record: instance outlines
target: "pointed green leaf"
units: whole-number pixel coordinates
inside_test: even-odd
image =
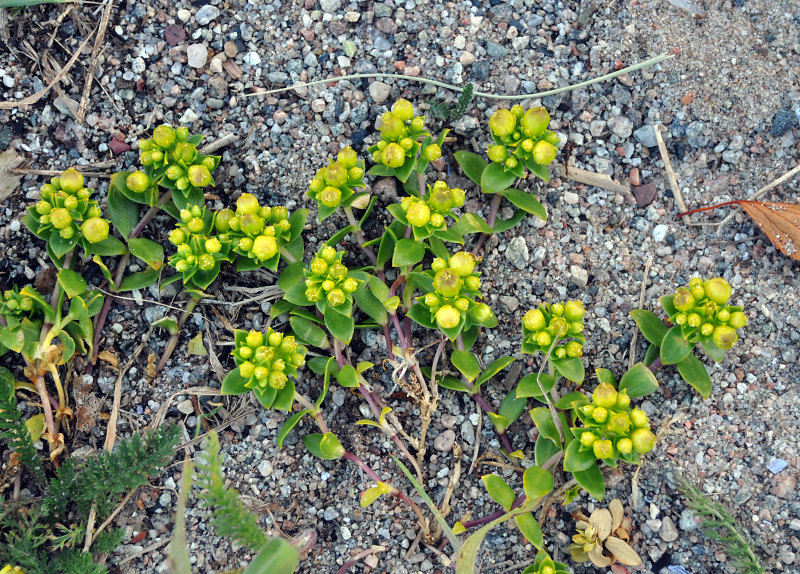
[[[452,352],[450,361],[470,383],[476,379],[480,374],[480,366],[476,358],[471,352],[456,350]]]
[[[601,470],[594,464],[583,470],[575,471],[572,473],[577,482],[583,488],[592,496],[601,502],[605,493],[605,486],[603,476]]]
[[[474,386],[476,391],[476,393],[479,386],[490,379],[513,363],[515,359],[509,356],[505,356],[497,359],[490,364],[481,374],[476,381]]]
[[[283,388],[277,391],[272,407],[272,409],[290,412],[294,401],[295,385],[292,381],[288,381]]]
[[[284,441],[293,428],[296,426],[305,415],[312,413],[311,409],[306,409],[292,415],[289,419],[286,420],[279,430],[276,437],[276,442],[279,448],[282,448]]]
[[[564,458],[564,470],[568,472],[573,472],[586,470],[595,465],[596,458],[592,449],[584,450],[580,450],[581,444],[579,440],[572,440],[566,448]]]
[[[537,466],[531,466],[526,469],[523,474],[523,487],[528,501],[538,501],[553,490],[553,475],[549,472]]]
[[[491,474],[482,476],[486,490],[491,497],[506,510],[510,510],[514,502],[515,496],[514,492],[508,484],[498,475]]]
[[[667,295],[669,296],[664,296],[659,299],[659,302],[666,313],[669,317],[673,317],[678,311],[673,302],[674,299],[674,295]]]
[[[431,329],[436,328],[434,321],[432,320],[430,310],[420,303],[415,303],[409,310],[406,316],[423,327]]]
[[[348,317],[339,313],[331,305],[327,305],[324,314],[325,324],[329,331],[336,339],[345,344],[350,344],[354,330],[354,322],[352,317]]]
[[[268,409],[272,408],[274,402],[277,394],[277,389],[269,385],[264,388],[257,386],[252,389],[254,395],[264,408]]]
[[[552,441],[557,445],[560,445],[562,440],[554,421],[549,408],[545,407],[537,407],[530,411],[530,414],[539,432],[540,436],[544,436]]]
[[[713,336],[708,336],[706,337],[702,337],[700,341],[702,346],[704,350],[714,361],[719,363],[724,359],[725,355],[725,350],[719,348],[713,340]]]
[[[354,293],[354,298],[360,309],[375,321],[378,325],[383,325],[388,323],[388,315],[381,301],[368,289],[361,289]]]
[[[509,188],[500,193],[513,204],[526,212],[536,216],[543,220],[547,220],[547,211],[534,194],[514,188]]]
[[[513,389],[507,393],[498,410],[498,414],[506,419],[508,422],[507,426],[513,423],[521,414],[524,410],[527,402],[525,398],[517,398],[516,391]]]
[[[545,373],[540,374],[536,373],[532,373],[522,378],[519,382],[516,389],[517,397],[522,398],[532,397],[540,400],[544,398],[541,388],[543,388],[545,393],[550,392],[555,383],[555,378]]]
[[[519,515],[514,518],[520,531],[526,539],[538,549],[542,548],[543,540],[543,534],[541,528],[535,518],[531,513],[527,513]]]
[[[493,228],[488,225],[488,223],[479,216],[472,213],[464,213],[458,220],[451,230],[460,236],[478,233],[485,233],[490,234],[494,233]]]
[[[119,256],[123,255],[128,251],[124,243],[115,237],[110,235],[98,243],[87,243],[88,250],[91,254],[95,254],[103,256]]]
[[[525,166],[537,177],[541,179],[546,183],[548,183],[550,179],[549,172],[547,166],[542,165],[537,163],[531,158],[530,160],[525,162]]]
[[[238,395],[246,393],[250,390],[244,386],[248,381],[241,376],[239,372],[239,368],[238,367],[227,374],[222,383],[221,392],[224,395]]]
[[[421,244],[412,239],[402,239],[397,242],[394,250],[394,254],[392,258],[392,267],[398,267],[413,266],[420,262],[423,258],[425,254],[425,247]]]
[[[705,400],[711,395],[712,389],[712,381],[704,365],[694,355],[690,354],[683,359],[677,362],[677,367],[680,374],[683,379],[700,393]]]
[[[70,299],[85,292],[87,287],[86,282],[80,274],[68,269],[62,269],[57,273],[58,283]]]
[[[480,185],[482,174],[487,165],[487,162],[479,156],[469,151],[456,151],[454,156],[459,166],[467,177],[476,184]]]
[[[483,171],[481,175],[480,184],[481,188],[484,193],[497,193],[505,190],[513,185],[518,177],[509,171],[505,171],[504,165],[499,163],[490,163]]]
[[[297,549],[287,541],[280,538],[272,538],[259,552],[242,574],[292,574],[297,568],[299,564],[299,553]]]
[[[676,325],[668,330],[663,339],[661,345],[661,360],[664,365],[669,365],[677,363],[687,357],[691,351],[690,346],[682,334],[681,327]]]
[[[148,269],[134,273],[123,278],[117,290],[119,292],[123,292],[143,289],[156,283],[160,276],[161,271],[158,269],[148,268]]]
[[[348,388],[357,388],[360,384],[359,376],[355,369],[351,365],[345,364],[336,375],[337,382],[342,386]]]
[[[178,323],[174,318],[170,317],[164,317],[153,322],[154,326],[163,328],[167,330],[170,335],[175,335],[179,332]]]
[[[563,376],[569,380],[576,383],[580,383],[584,380],[585,374],[584,365],[579,357],[574,358],[556,359],[551,359],[551,362],[557,371]]]
[[[634,309],[630,313],[643,335],[649,342],[655,345],[660,345],[668,330],[667,325],[652,312],[640,309]]]
[[[658,389],[658,383],[654,374],[641,362],[636,364],[623,375],[619,383],[619,390],[626,390],[628,395],[633,398],[642,397],[651,393]]]
[[[290,323],[293,331],[300,341],[306,344],[314,346],[323,349],[330,347],[325,331],[311,321],[303,317],[293,315],[290,319]]]
[[[504,219],[497,217],[494,224],[493,229],[495,233],[502,233],[516,226],[526,215],[525,211],[520,209],[516,209],[513,216],[508,219]]]
[[[131,253],[146,263],[151,268],[155,270],[159,270],[163,264],[164,252],[163,247],[159,244],[146,238],[131,238],[128,243]]]
[[[598,384],[609,384],[616,388],[617,388],[617,382],[616,378],[610,370],[602,368],[599,368],[594,371],[598,380]]]
[[[113,225],[126,240],[139,221],[139,204],[131,200],[112,184],[109,189],[108,194],[107,204],[109,216]]]
[[[330,432],[323,434],[316,433],[307,435],[303,437],[304,444],[312,454],[324,460],[333,460],[341,458],[345,451],[338,439],[333,433]]]
[[[541,466],[548,462],[555,454],[559,453],[562,449],[551,440],[541,435],[536,440],[534,455],[534,461],[537,466]]]

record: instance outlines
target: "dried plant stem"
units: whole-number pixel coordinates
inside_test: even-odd
[[[662,136],[662,132],[664,128],[661,124],[657,124],[654,128],[654,132],[658,147],[661,157],[664,162],[668,180],[670,184],[674,197],[680,211],[682,212],[686,211],[686,206],[683,200],[681,191],[676,178],[665,143]],[[683,221],[687,226],[690,222],[688,218],[684,216]]]
[[[200,300],[201,299],[193,294],[177,323],[177,332],[170,336],[163,353],[156,367],[156,373],[159,373],[165,366],[176,346],[182,329],[186,321],[191,315],[193,310]]]

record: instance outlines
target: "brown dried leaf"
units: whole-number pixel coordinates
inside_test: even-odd
[[[105,350],[98,353],[98,358],[103,361],[107,363],[115,369],[118,369],[119,361],[117,356],[113,353],[109,351]]]
[[[588,556],[592,563],[599,568],[603,568],[608,567],[612,563],[612,559],[606,556],[602,553],[603,549],[601,545],[598,544],[588,552]]]
[[[764,232],[777,249],[790,258],[800,261],[800,204],[753,201],[739,201],[738,203],[753,220]]]
[[[617,530],[622,523],[624,516],[624,509],[621,500],[614,498],[609,505],[609,510],[611,514],[612,518],[612,526],[611,528],[612,532]]]
[[[606,539],[611,534],[612,520],[612,516],[608,509],[598,509],[594,511],[589,519],[589,524],[597,530],[597,538],[602,541]]]
[[[625,565],[634,566],[641,564],[642,561],[638,554],[625,542],[615,537],[609,537],[605,542],[605,546],[613,555],[616,560]]]

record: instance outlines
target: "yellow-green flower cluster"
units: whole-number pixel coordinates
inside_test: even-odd
[[[551,354],[559,359],[581,357],[583,353],[583,321],[585,310],[582,302],[578,300],[572,300],[564,303],[542,304],[537,308],[528,311],[522,318],[523,335],[522,352],[532,354],[538,351],[547,353],[551,346],[556,345]],[[566,339],[572,340],[560,345],[558,343]]]
[[[569,574],[570,570],[564,563],[554,561],[551,557],[541,550],[537,555],[534,563],[527,567],[521,574]]]
[[[197,145],[201,138],[197,136],[191,137],[186,127],[175,129],[166,125],[156,127],[151,139],[139,141],[140,161],[145,168],[145,172],[133,172],[126,182],[130,189],[140,193],[148,189],[153,180],[160,180],[163,184],[177,189],[182,192],[187,192],[192,188],[199,188],[215,184],[210,172],[215,171],[220,159],[215,156],[205,156],[197,151]]]
[[[306,297],[312,304],[323,300],[334,307],[338,307],[352,300],[353,293],[360,287],[361,281],[349,276],[347,267],[341,262],[345,251],[338,251],[330,246],[325,246],[318,252],[305,271]]]
[[[211,214],[206,211],[205,207],[195,206],[180,211],[180,221],[169,236],[169,240],[177,249],[175,254],[170,257],[169,262],[178,272],[182,274],[185,282],[194,276],[197,271],[208,272],[219,269],[219,262],[228,260],[228,255],[230,248],[230,241],[225,235],[213,236],[211,223],[213,218]]]
[[[31,315],[34,310],[35,305],[35,301],[32,297],[20,292],[17,286],[14,286],[13,289],[7,290],[0,294],[0,315],[7,317],[13,317],[17,318]],[[26,289],[32,289],[29,285]]]
[[[394,169],[399,168],[405,164],[407,158],[414,158],[419,148],[417,141],[422,136],[426,137],[430,135],[425,129],[425,116],[415,116],[413,106],[408,100],[400,99],[394,103],[391,111],[385,112],[382,117],[382,124],[380,128],[381,140],[369,148],[373,161],[378,164],[382,164]],[[423,152],[423,158],[431,162],[441,156],[441,150],[436,143],[427,146]]]
[[[618,392],[610,383],[602,383],[593,391],[591,404],[579,407],[579,417],[586,427],[578,429],[581,451],[592,449],[594,456],[599,459],[637,461],[639,455],[651,451],[655,444],[656,436],[651,432],[649,418],[643,410],[630,407],[631,399],[624,390]]]
[[[310,183],[307,194],[321,204],[329,208],[336,208],[352,196],[356,187],[365,187],[363,177],[365,172],[363,162],[359,162],[356,152],[349,147],[339,151],[336,161],[331,161],[329,166],[319,169]]]
[[[296,377],[297,369],[304,364],[307,348],[297,342],[294,336],[286,336],[269,328],[266,335],[258,331],[252,330],[248,332],[237,330],[235,334],[235,348],[232,354],[239,370],[241,377],[247,381],[244,386],[249,389],[257,389],[264,390],[269,387],[279,390],[284,388],[290,377]]]
[[[215,227],[218,233],[230,238],[234,252],[249,258],[258,264],[268,262],[279,256],[280,248],[290,240],[290,224],[288,220],[289,213],[285,206],[261,206],[255,196],[245,192],[238,198],[235,212],[229,209],[222,210],[217,213],[215,219]]]
[[[447,260],[436,257],[430,266],[433,273],[433,291],[417,298],[430,311],[432,320],[443,330],[454,329],[467,318],[477,324],[485,324],[495,317],[490,307],[482,302],[477,302],[475,298],[481,298],[480,289],[480,273],[475,271],[476,257],[471,253],[463,251],[454,254]]]
[[[672,304],[677,311],[670,316],[670,322],[681,326],[682,333],[691,343],[699,337],[710,337],[718,348],[724,350],[731,349],[738,339],[737,329],[744,327],[748,321],[741,307],[729,306],[728,302],[732,293],[732,288],[726,280],[720,277],[704,280],[694,277],[686,287],[680,287],[672,297]]]
[[[409,196],[402,199],[400,204],[408,223],[415,228],[424,228],[432,230],[440,230],[445,228],[445,217],[456,218],[450,210],[463,206],[465,199],[465,191],[459,188],[449,188],[445,182],[437,180],[432,187],[428,185],[428,197],[424,199],[413,196]]]
[[[28,211],[36,223],[32,231],[40,237],[48,239],[54,234],[66,241],[77,241],[81,236],[91,243],[97,243],[107,238],[109,233],[109,222],[101,217],[102,213],[97,201],[90,199],[92,191],[84,186],[84,176],[74,168],[63,171],[60,177],[55,177],[41,188],[41,200]]]
[[[489,121],[490,130],[495,143],[486,150],[490,161],[503,164],[507,170],[516,169],[521,162],[530,167],[531,162],[544,166],[550,164],[555,158],[559,141],[558,136],[547,128],[551,118],[544,107],[533,108],[526,111],[518,104],[509,109],[501,109],[494,112]]]

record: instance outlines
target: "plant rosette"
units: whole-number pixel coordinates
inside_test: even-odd
[[[720,277],[705,280],[695,277],[689,281],[687,286],[678,288],[675,294],[660,298],[661,305],[668,314],[670,322],[679,326],[682,336],[691,344],[701,343],[706,348],[712,345],[723,351],[732,348],[739,339],[736,330],[746,326],[747,320],[742,307],[727,305],[732,293],[731,285],[724,279]],[[720,361],[713,354],[709,353],[715,360]]]
[[[140,161],[144,168],[143,172],[147,177],[149,185],[145,187],[143,178],[139,178],[142,184],[134,190],[128,186],[129,191],[133,192],[133,196],[126,194],[130,199],[137,201],[137,193],[139,202],[153,204],[141,198],[147,189],[152,189],[152,182],[157,182],[160,186],[180,192],[173,195],[173,200],[178,209],[184,209],[191,204],[199,204],[203,202],[203,187],[216,185],[211,174],[219,164],[221,157],[201,154],[196,147],[204,139],[202,135],[190,136],[187,128],[183,127],[176,129],[166,125],[162,125],[155,128],[151,139],[139,141]]]
[[[263,266],[273,271],[277,270],[280,259],[281,249],[292,240],[292,227],[287,208],[283,206],[261,206],[254,195],[246,193],[238,197],[236,212],[226,208],[216,213],[214,223],[216,232],[230,241],[234,252],[241,256],[237,265],[239,271],[250,270]]]
[[[0,357],[10,350],[22,353],[26,356],[34,356],[38,344],[42,322],[46,320],[52,322],[55,317],[55,312],[42,295],[31,286],[27,285],[21,289],[15,287],[0,294],[0,315],[5,319],[5,325],[0,325]]]
[[[391,111],[385,112],[381,118],[382,122],[379,128],[381,139],[375,144],[367,148],[375,165],[368,173],[375,176],[395,176],[405,184],[416,165],[419,174],[431,162],[441,157],[441,148],[444,138],[444,133],[434,142],[430,133],[425,129],[425,116],[415,116],[413,106],[408,100],[398,99],[394,104]]]
[[[463,243],[463,237],[455,231],[447,228],[446,218],[459,219],[451,210],[462,207],[465,201],[465,191],[459,188],[449,188],[444,181],[436,181],[433,186],[428,185],[428,193],[426,197],[408,196],[402,199],[400,203],[391,205],[387,208],[395,218],[405,225],[411,227],[416,241],[421,241],[433,236],[446,241]]]
[[[421,274],[429,280],[429,284],[421,285],[424,295],[417,297],[417,302],[409,312],[409,316],[424,327],[437,328],[453,342],[463,332],[471,332],[479,326],[491,328],[497,326],[497,317],[487,304],[476,300],[482,298],[480,278],[481,273],[474,271],[478,259],[470,252],[462,251],[454,254],[447,260],[437,257],[431,262],[431,268]]]
[[[279,410],[290,411],[294,400],[295,384],[289,379],[296,379],[297,369],[305,364],[307,348],[297,342],[294,336],[284,335],[269,328],[266,334],[253,330],[249,331],[235,330],[235,348],[232,354],[237,367],[227,375],[222,384],[222,394],[237,395],[252,391],[261,404],[266,408],[273,408]]]
[[[231,239],[224,234],[213,235],[214,229],[213,223],[214,215],[203,207],[196,205],[180,211],[180,221],[169,236],[169,240],[176,248],[176,253],[169,258],[170,265],[175,268],[187,288],[205,290],[219,275],[221,261],[230,261]]]
[[[79,244],[86,254],[119,255],[125,253],[125,246],[117,239],[109,235],[109,221],[103,218],[101,209],[97,201],[91,199],[92,191],[84,186],[84,176],[75,169],[68,169],[41,188],[40,199],[35,206],[28,207],[28,214],[22,219],[26,226],[37,237],[46,241],[48,253],[53,261],[60,267],[63,256]]]
[[[495,167],[490,167],[491,171],[501,171],[519,178],[525,178],[525,167],[545,182],[549,181],[547,166],[555,159],[560,141],[557,134],[547,129],[550,122],[550,115],[544,107],[531,108],[526,111],[518,104],[509,109],[500,109],[495,111],[489,121],[490,132],[495,143],[487,149],[487,155]]]
[[[521,349],[523,353],[532,354],[537,352],[548,353],[552,347],[552,356],[557,359],[578,358],[582,356],[585,339],[583,334],[585,310],[583,303],[577,299],[565,302],[540,304],[538,308],[529,310],[522,318],[523,341]]]
[[[359,160],[356,153],[352,148],[348,147],[338,153],[336,161],[331,161],[327,167],[320,168],[310,182],[307,194],[319,204],[318,219],[322,221],[331,215],[340,207],[349,207],[360,198],[365,196],[366,192],[355,192],[355,188],[364,188],[365,184],[363,179],[365,172],[365,164],[363,160]]]

